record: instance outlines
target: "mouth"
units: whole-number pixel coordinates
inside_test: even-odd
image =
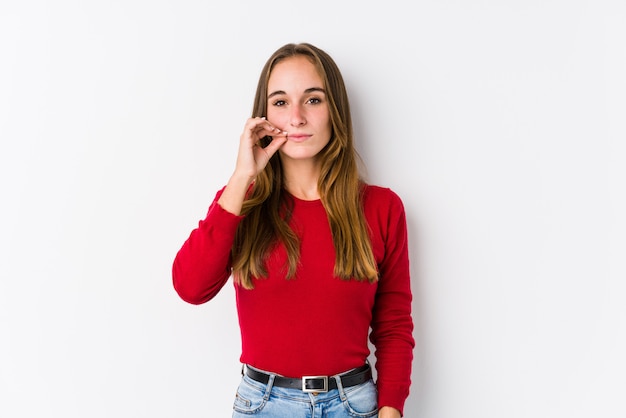
[[[305,134],[288,134],[287,139],[290,141],[297,142],[301,142],[305,141],[311,137],[313,135]]]

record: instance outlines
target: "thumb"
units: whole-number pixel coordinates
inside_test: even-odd
[[[278,151],[279,148],[287,142],[287,134],[288,133],[284,132],[279,135],[275,135],[272,140],[264,149],[264,150],[270,158]]]

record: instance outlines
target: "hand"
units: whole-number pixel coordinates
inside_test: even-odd
[[[270,159],[287,140],[287,133],[275,127],[264,118],[248,118],[241,136],[235,171],[231,177],[218,202],[221,207],[227,211],[236,215],[240,214],[245,197],[250,185],[261,171],[265,168]],[[259,141],[266,136],[272,136],[273,139],[264,149]]]
[[[243,177],[247,177],[252,181],[265,167],[274,154],[287,140],[287,133],[282,131],[274,126],[264,118],[249,118],[241,135],[236,167],[234,176]],[[272,136],[273,140],[264,149],[259,142],[266,136]]]
[[[379,411],[378,418],[401,418],[401,416],[400,411],[392,407],[387,406],[383,406]]]

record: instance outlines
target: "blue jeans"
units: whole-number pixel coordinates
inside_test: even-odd
[[[339,378],[334,378],[337,382],[337,388],[324,393],[306,393],[301,390],[274,386],[274,375],[270,375],[270,381],[266,384],[260,383],[247,376],[243,376],[237,392],[233,407],[233,418],[368,418],[377,416],[377,389],[372,379],[359,385],[343,388]]]

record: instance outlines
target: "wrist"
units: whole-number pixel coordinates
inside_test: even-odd
[[[250,173],[235,170],[232,174],[229,180],[228,184],[235,184],[246,188],[254,181],[255,177],[254,175],[250,175]]]
[[[237,173],[234,173],[229,180],[223,192],[218,201],[218,203],[222,208],[231,213],[236,215],[240,215],[244,199],[249,189],[252,180],[249,176],[241,175]]]

